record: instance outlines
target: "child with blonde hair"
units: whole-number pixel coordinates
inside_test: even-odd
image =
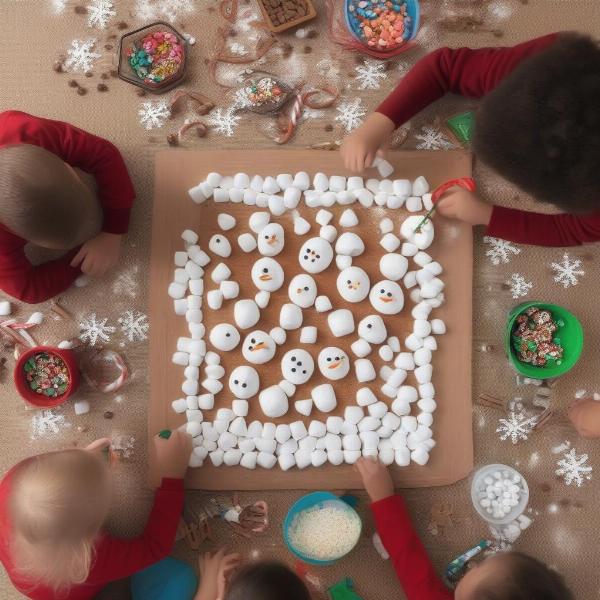
[[[177,431],[167,440],[155,436],[154,443],[162,480],[155,494],[153,506],[142,536],[131,539],[121,539],[111,536],[102,529],[111,503],[111,480],[107,462],[101,453],[111,440],[99,440],[85,449],[74,449],[47,453],[23,460],[10,470],[0,482],[0,558],[14,586],[27,597],[36,600],[85,600],[93,597],[109,582],[127,577],[167,557],[172,548],[184,501],[183,479],[191,451],[191,438],[183,432]]]

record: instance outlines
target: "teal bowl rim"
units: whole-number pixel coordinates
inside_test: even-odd
[[[296,500],[292,506],[290,507],[282,524],[283,536],[286,546],[291,553],[305,563],[317,566],[328,566],[334,564],[349,554],[356,546],[356,545],[346,554],[331,560],[321,560],[312,558],[296,550],[290,542],[288,532],[294,517],[298,514],[321,503],[328,501],[333,501],[341,503],[345,509],[354,512],[358,518],[360,525],[359,535],[357,539],[357,545],[362,533],[363,524],[359,514],[354,508],[345,502],[338,496],[330,492],[320,491],[316,491],[305,495]],[[304,504],[306,500],[314,497],[314,502],[308,506],[301,509],[297,508],[300,503]]]
[[[578,362],[583,351],[585,337],[583,328],[578,318],[569,310],[563,306],[551,302],[537,301],[527,301],[513,307],[509,312],[505,328],[504,341],[505,349],[508,355],[510,363],[520,375],[527,377],[531,377],[531,373],[521,368],[522,363],[516,356],[511,342],[512,338],[512,327],[517,316],[523,312],[528,308],[533,306],[550,310],[558,309],[567,313],[572,317],[574,326],[578,329],[581,337],[581,344],[577,351],[571,355],[570,360],[566,361],[568,366],[558,375],[553,377],[562,376],[569,372]],[[526,365],[531,369],[539,370],[541,376],[546,368]],[[544,380],[547,377],[539,377]]]

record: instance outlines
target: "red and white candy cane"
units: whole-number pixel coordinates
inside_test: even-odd
[[[447,181],[436,188],[432,194],[432,202],[435,204],[438,199],[447,191],[451,188],[456,186],[461,187],[471,192],[475,192],[476,186],[475,181],[469,177],[465,177],[463,178],[458,178]]]

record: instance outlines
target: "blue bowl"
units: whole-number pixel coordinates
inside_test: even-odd
[[[342,556],[329,560],[324,560],[316,559],[302,553],[295,549],[290,540],[289,535],[289,531],[294,520],[298,514],[312,508],[317,507],[322,508],[334,506],[340,510],[344,510],[355,514],[361,524],[361,528],[358,536],[356,542],[360,539],[360,533],[362,530],[362,522],[357,512],[351,507],[337,496],[329,492],[313,492],[302,497],[293,504],[289,510],[283,522],[283,535],[286,545],[290,552],[305,563],[318,566],[327,566],[333,564],[351,551]]]
[[[408,14],[411,18],[411,23],[410,27],[405,29],[403,36],[404,41],[407,42],[415,38],[419,29],[420,19],[420,6],[418,0],[404,0],[407,7]],[[348,9],[354,0],[345,0],[344,5],[344,14],[347,27],[351,34],[363,45],[367,45],[362,33],[358,20],[353,16],[353,12]]]

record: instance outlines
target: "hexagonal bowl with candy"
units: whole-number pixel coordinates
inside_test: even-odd
[[[163,93],[173,88],[181,82],[185,74],[187,55],[187,46],[185,38],[169,24],[162,22],[156,22],[123,35],[120,40],[118,74],[121,79],[150,92],[157,93]]]
[[[16,388],[20,395],[30,404],[39,408],[52,408],[62,404],[75,393],[79,385],[79,371],[74,353],[70,350],[46,346],[35,346],[22,353],[16,363],[13,376]]]

